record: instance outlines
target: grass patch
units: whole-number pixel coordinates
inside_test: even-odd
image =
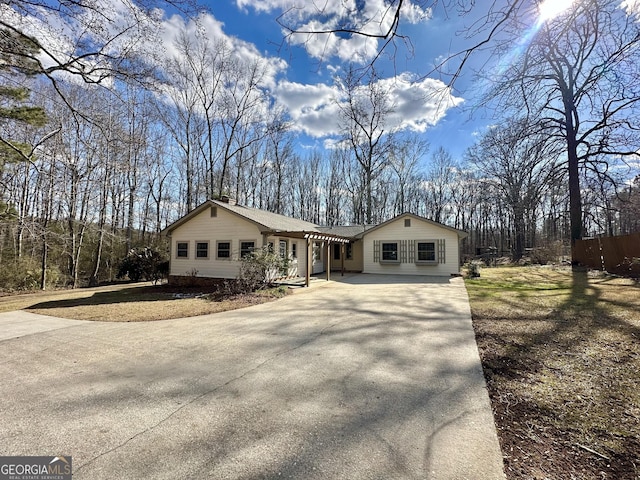
[[[466,280],[471,303],[473,321],[509,479],[640,479],[640,328],[640,286],[633,281],[584,271],[574,273],[568,268],[534,267],[500,267],[482,270],[482,278]]]
[[[0,312],[24,309],[34,313],[72,319],[102,321],[132,322],[139,321],[151,321],[211,314],[241,308],[274,300],[287,294],[288,289],[280,287],[249,294],[239,295],[214,300],[210,291],[199,289],[161,285],[156,286],[145,283],[63,291],[34,293],[30,294],[0,297]]]

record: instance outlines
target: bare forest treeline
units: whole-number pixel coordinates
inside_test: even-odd
[[[241,63],[229,56],[222,45],[206,51],[186,51],[194,47],[184,41],[185,57],[193,61],[169,64],[172,81],[153,91],[122,84],[112,88],[60,83],[55,92],[51,84],[24,78],[32,92],[30,102],[45,111],[47,122],[35,123],[2,120],[3,137],[25,145],[37,145],[29,159],[3,155],[0,171],[0,289],[40,288],[63,285],[78,286],[114,280],[122,257],[133,247],[150,247],[167,252],[167,244],[160,232],[169,224],[209,198],[224,194],[236,198],[239,203],[325,225],[378,223],[406,211],[470,232],[462,247],[466,258],[489,251],[517,259],[532,253],[542,257],[558,256],[570,242],[569,204],[562,150],[516,120],[489,132],[462,158],[453,158],[444,148],[429,150],[429,145],[413,134],[357,130],[352,121],[392,108],[372,88],[355,100],[343,107],[344,141],[331,150],[300,151],[295,130],[268,95],[260,80],[267,65]],[[586,169],[582,171],[585,235],[629,233],[638,230],[640,214],[640,181],[597,175]]]

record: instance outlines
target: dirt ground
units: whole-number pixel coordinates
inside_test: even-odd
[[[483,269],[481,279],[466,282],[471,299],[474,327],[493,409],[508,479],[595,479],[638,480],[640,476],[640,332],[640,288],[634,281],[586,273],[572,273],[570,269],[514,268]]]
[[[166,285],[154,285],[146,283],[124,284],[86,289],[64,290],[5,296],[0,298],[0,312],[25,309],[34,313],[72,319],[121,322],[162,320],[203,315],[237,309],[273,300],[286,294],[286,288],[269,289],[247,294],[221,296],[213,289]]]

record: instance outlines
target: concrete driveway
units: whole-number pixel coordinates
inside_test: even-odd
[[[276,302],[210,316],[146,323],[62,322],[53,329],[0,341],[0,455],[72,455],[74,478],[81,479],[459,479],[504,479],[502,460],[472,329],[467,295],[461,279],[357,275],[304,290]],[[20,320],[20,312],[7,315]]]

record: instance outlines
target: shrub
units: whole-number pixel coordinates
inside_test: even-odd
[[[242,258],[238,277],[233,284],[238,293],[245,293],[255,291],[266,287],[271,284],[274,280],[282,275],[282,272],[288,270],[289,259],[284,259],[278,254],[272,251],[269,247],[266,246],[255,250]]]
[[[476,278],[480,277],[480,269],[483,262],[477,260],[473,260],[465,265],[466,272],[466,276],[469,278]]]
[[[168,275],[168,261],[157,251],[147,247],[141,249],[132,249],[120,263],[116,277],[120,279],[126,276],[131,280],[135,282],[142,280],[151,280],[157,282]]]
[[[561,242],[550,242],[542,246],[533,249],[530,255],[531,263],[535,264],[544,265],[557,263],[562,256],[563,246]]]

